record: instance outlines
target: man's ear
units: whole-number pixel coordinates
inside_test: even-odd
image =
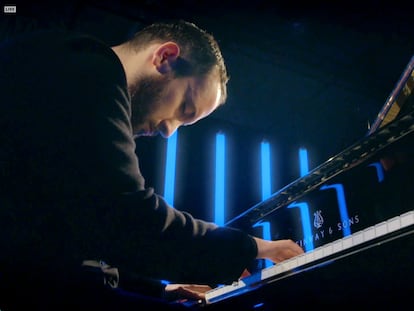
[[[154,66],[156,67],[156,70],[162,74],[164,74],[172,71],[174,64],[180,53],[180,49],[178,45],[174,42],[165,42],[158,47],[154,52],[152,61]]]

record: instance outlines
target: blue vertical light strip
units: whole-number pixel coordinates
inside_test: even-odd
[[[267,221],[265,222],[260,221],[253,225],[253,227],[261,227],[262,229],[262,239],[270,241],[271,239],[271,235],[270,222]],[[274,264],[273,262],[267,259],[263,259],[265,260],[262,260],[263,266],[262,268],[273,266]]]
[[[168,203],[172,206],[174,206],[175,175],[176,167],[176,160],[177,142],[178,130],[173,135],[168,138],[167,142],[166,165],[164,191],[164,197]]]
[[[271,181],[270,160],[270,144],[266,141],[262,141],[261,146],[261,169],[262,191],[262,200],[264,200],[270,197],[271,193]]]
[[[376,170],[378,181],[379,182],[381,183],[384,179],[385,174],[384,173],[384,169],[380,162],[375,162],[368,165],[369,166],[374,167]]]
[[[298,207],[300,211],[302,223],[302,228],[304,236],[304,241],[307,241],[304,246],[306,252],[314,249],[313,241],[307,239],[312,236],[312,232],[310,220],[309,205],[305,202],[292,202],[287,208]],[[308,154],[307,149],[302,147],[303,148],[299,148],[299,155],[300,177],[302,177],[309,173],[308,158]]]
[[[300,148],[299,151],[299,157],[300,173],[300,177],[302,177],[309,173],[308,160],[308,156],[307,149],[305,148]]]
[[[262,227],[263,234],[262,235],[263,239],[268,240],[272,239],[271,238],[270,229],[270,223],[266,221],[267,222],[264,222],[260,221],[253,225],[253,227]]]
[[[320,190],[334,189],[336,191],[336,195],[340,214],[342,224],[347,223],[349,218],[348,213],[347,206],[345,198],[345,192],[344,188],[342,184],[334,184],[330,185],[324,185],[320,187]],[[351,230],[349,226],[345,227],[343,227],[343,237],[348,236],[351,234]]]
[[[261,170],[262,192],[262,200],[265,200],[271,196],[271,179],[270,156],[270,144],[265,139],[261,143]],[[262,238],[265,240],[270,240],[271,236],[270,223],[268,222],[261,222],[261,221],[254,225],[254,227],[258,226],[262,226]],[[263,263],[265,268],[273,265],[272,261],[266,259]]]
[[[221,226],[224,225],[225,213],[225,135],[222,133],[216,133],[216,145],[215,180],[215,210],[214,221],[216,224]]]
[[[286,207],[288,208],[299,208],[300,212],[302,225],[303,235],[304,236],[303,240],[305,252],[307,252],[314,249],[313,238],[310,220],[309,207],[307,203],[305,202],[293,202]]]

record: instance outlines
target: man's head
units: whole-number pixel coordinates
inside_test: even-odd
[[[179,126],[192,124],[212,113],[216,108],[225,102],[227,95],[226,85],[228,78],[224,61],[217,43],[213,36],[191,23],[179,21],[172,23],[158,23],[148,26],[136,33],[134,37],[124,45],[124,49],[136,55],[140,55],[141,66],[136,66],[137,62],[129,62],[135,67],[135,71],[128,76],[128,69],[127,76],[128,84],[132,99],[132,124],[135,133],[139,135],[155,135],[159,133],[165,137],[169,137]]]

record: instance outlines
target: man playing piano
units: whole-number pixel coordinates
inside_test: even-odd
[[[2,43],[0,51],[1,196],[0,213],[0,310],[18,310],[22,304],[31,303],[31,309],[48,310],[71,306],[75,309],[101,310],[120,307],[138,310],[136,306],[151,306],[178,307],[170,302],[171,293],[196,299],[204,297],[202,292],[212,286],[237,280],[256,257],[279,262],[302,253],[302,249],[291,240],[265,241],[237,230],[201,220],[168,205],[163,198],[145,185],[135,152],[135,136],[171,135],[181,126],[190,125],[209,115],[225,102],[228,77],[220,49],[212,36],[191,23],[181,21],[172,23],[159,23],[147,26],[125,43],[111,47],[87,35],[61,31],[41,31],[24,34]],[[156,280],[167,280],[174,284],[165,285]]]

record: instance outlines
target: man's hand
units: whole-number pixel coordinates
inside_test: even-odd
[[[207,285],[187,284],[168,284],[165,288],[166,295],[170,297],[174,297],[173,301],[174,300],[192,300],[196,301],[205,299],[205,293],[213,288]]]
[[[293,241],[288,239],[284,240],[269,241],[254,237],[255,241],[256,241],[258,250],[257,259],[268,259],[275,263],[278,263],[301,254],[304,253],[303,249]],[[196,301],[205,299],[205,293],[213,288],[207,285],[189,284],[168,284],[165,288],[166,296],[171,300],[185,301],[190,300]],[[248,276],[249,273],[246,269],[241,276],[242,277]]]
[[[255,241],[256,241],[258,250],[257,259],[268,259],[275,263],[278,263],[304,253],[304,251],[298,244],[293,241],[289,239],[270,241],[254,237]]]

